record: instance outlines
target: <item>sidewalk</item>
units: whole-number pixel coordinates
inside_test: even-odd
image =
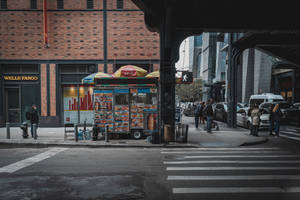
[[[241,128],[232,129],[225,126],[227,125],[219,122],[220,130],[218,131],[214,131],[210,134],[203,130],[201,124],[200,129],[196,129],[190,119],[186,119],[183,123],[189,123],[188,143],[177,143],[171,142],[167,144],[153,144],[149,143],[144,139],[139,140],[129,139],[110,139],[107,143],[103,140],[94,141],[90,140],[80,140],[77,142],[73,139],[64,140],[64,128],[38,128],[38,137],[35,141],[31,136],[27,139],[22,139],[22,130],[18,127],[13,127],[10,129],[11,139],[6,139],[6,128],[0,128],[0,148],[13,147],[46,147],[55,146],[78,147],[89,147],[93,148],[110,147],[137,147],[141,148],[162,147],[207,147],[235,147],[239,146],[261,144],[259,143],[267,142],[267,136],[255,137],[249,135],[249,131]],[[91,126],[86,128],[91,130]],[[29,136],[30,134],[30,128],[29,130]]]

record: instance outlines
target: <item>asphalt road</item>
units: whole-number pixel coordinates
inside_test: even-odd
[[[300,199],[300,153],[295,142],[290,145],[270,144],[238,148],[216,148],[176,149],[128,149],[124,148],[120,149],[105,148],[101,149],[82,148],[8,149],[0,149],[0,200],[6,200],[25,199],[23,200],[36,199],[50,200],[57,199],[87,199],[91,200],[108,199],[227,199],[238,199],[242,200],[253,199]]]

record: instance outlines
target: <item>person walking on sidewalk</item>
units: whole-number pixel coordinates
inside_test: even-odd
[[[273,112],[272,112],[274,108],[274,104],[271,104],[269,108],[269,114],[270,112],[269,117],[269,131],[271,137],[273,135],[274,123],[274,117]]]
[[[251,113],[252,129],[250,134],[253,134],[254,136],[258,136],[258,132],[260,121],[260,111],[257,104],[255,104],[254,107],[251,112]]]
[[[200,105],[201,103],[200,116],[200,124],[203,123],[201,124],[205,124],[204,115],[203,114],[203,110],[205,106],[205,102],[201,102]]]
[[[32,137],[34,137],[33,130],[33,124],[36,124],[36,132],[38,127],[38,125],[37,127],[39,120],[39,118],[37,108],[35,104],[34,105],[33,103],[32,108],[30,112],[30,116],[31,128],[31,133]],[[37,135],[37,132],[36,133]]]
[[[211,99],[209,99],[206,104],[205,108],[204,108],[203,112],[206,116],[207,120],[207,133],[211,133],[212,124],[213,116],[213,111],[212,106],[213,100]]]
[[[279,104],[276,104],[272,111],[274,122],[274,126],[275,136],[277,137],[279,136],[280,122],[282,115],[283,115],[279,107]]]
[[[198,102],[197,101],[194,111],[195,125],[196,129],[198,129],[200,114],[201,108],[201,104]]]

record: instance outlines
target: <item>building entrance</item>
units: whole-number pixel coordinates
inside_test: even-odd
[[[19,87],[12,87],[10,88],[5,88],[5,97],[6,107],[5,105],[6,111],[6,121],[12,123],[20,123],[21,119],[20,99],[20,92]]]

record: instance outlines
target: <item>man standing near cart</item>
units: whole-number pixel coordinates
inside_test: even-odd
[[[35,133],[37,134],[37,131],[39,119],[37,108],[35,104],[33,104],[30,112],[30,116],[31,128],[31,132],[32,138],[34,137],[34,133],[33,131],[34,127],[33,124],[36,124],[35,129],[36,127]],[[37,137],[37,135],[35,136]]]

